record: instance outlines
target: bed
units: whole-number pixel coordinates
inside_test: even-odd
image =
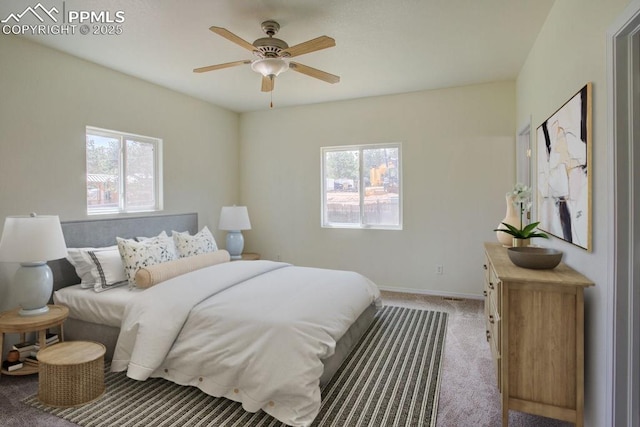
[[[70,314],[65,326],[65,337],[70,340],[95,340],[105,344],[113,370],[126,371],[128,376],[141,380],[151,377],[162,377],[180,384],[195,386],[214,396],[222,396],[241,402],[251,413],[261,409],[289,425],[308,425],[315,417],[320,407],[320,387],[328,381],[368,327],[380,305],[379,292],[371,282],[356,273],[298,267],[270,261],[234,261],[200,269],[166,281],[148,289],[121,287],[98,293],[81,289],[75,269],[66,259],[50,262],[54,275],[54,302],[69,306]],[[194,235],[198,230],[197,214],[180,214],[143,217],[63,222],[62,227],[68,247],[99,247],[113,245],[116,237],[152,236],[164,231],[187,231]],[[294,328],[284,321],[293,316]],[[188,300],[177,305],[176,300]]]

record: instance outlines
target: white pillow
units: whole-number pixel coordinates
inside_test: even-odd
[[[177,255],[181,258],[193,256],[216,251],[218,248],[214,238],[209,229],[205,226],[200,232],[192,236],[187,232],[179,232],[173,231],[172,234],[177,252]]]
[[[177,258],[176,251],[172,238],[168,237],[159,236],[139,242],[131,239],[125,239],[117,237],[118,248],[124,264],[124,270],[128,281],[131,286],[135,286],[135,275],[138,269],[140,268],[173,260]]]
[[[67,260],[75,267],[76,273],[81,278],[81,287],[86,288],[92,288],[97,292],[101,292],[109,289],[127,284],[127,279],[125,272],[124,265],[117,246],[112,246],[101,248],[69,248]]]

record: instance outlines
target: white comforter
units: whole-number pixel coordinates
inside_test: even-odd
[[[373,302],[379,303],[379,291],[373,283],[358,273],[299,267],[268,261],[240,261],[221,264],[195,271],[159,284],[135,296],[126,308],[112,364],[112,371],[126,371],[129,377],[139,380],[155,377],[162,377],[180,384],[196,386],[212,396],[222,396],[240,402],[247,411],[254,412],[261,409],[287,424],[298,426],[308,426],[318,414],[321,399],[319,381],[323,371],[322,360],[334,354],[336,343],[364,310]]]

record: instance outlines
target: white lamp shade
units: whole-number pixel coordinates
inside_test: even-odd
[[[10,216],[6,218],[0,243],[0,261],[25,263],[34,262],[41,262],[63,258],[67,257],[67,250],[59,218],[58,216],[32,214],[31,216]]]
[[[223,230],[232,231],[247,230],[251,229],[250,219],[249,221],[248,211],[246,206],[231,206],[229,207],[222,207],[218,229]]]

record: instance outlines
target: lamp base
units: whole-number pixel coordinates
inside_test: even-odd
[[[18,312],[22,316],[36,316],[46,313],[49,309],[47,305],[51,296],[53,285],[53,277],[52,272],[48,265],[44,262],[35,262],[31,263],[21,263],[14,277],[13,290],[16,299],[22,309]]]
[[[21,316],[35,316],[43,314],[49,312],[49,306],[45,306],[40,308],[34,309],[22,309],[17,313]]]
[[[233,230],[227,233],[226,240],[226,249],[229,253],[232,260],[238,260],[242,258],[242,253],[244,246],[244,239],[241,231]]]

